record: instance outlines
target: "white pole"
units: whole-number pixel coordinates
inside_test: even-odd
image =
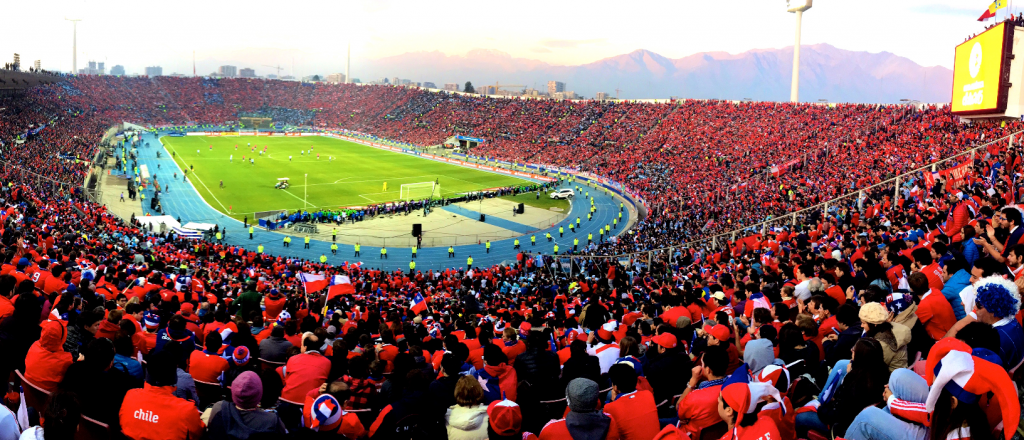
[[[799,102],[799,63],[801,34],[802,10],[798,10],[795,12],[796,16],[796,26],[795,41],[793,59],[793,68],[791,90],[791,102]]]
[[[73,69],[72,73],[77,75],[77,19],[73,23]]]
[[[350,69],[351,51],[351,44],[349,42],[347,52],[346,66],[345,75],[345,84],[351,83]]]

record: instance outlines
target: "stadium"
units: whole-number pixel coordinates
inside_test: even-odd
[[[1024,349],[1020,289],[1024,288],[1024,85],[1024,58],[1017,60],[1024,20],[1011,14],[956,46],[951,102],[886,104],[798,102],[799,55],[795,55],[793,102],[702,99],[596,100],[503,96],[403,85],[229,77],[60,73],[8,64],[0,73],[0,370],[8,378],[0,412],[0,439],[330,438],[335,439],[893,439],[1021,438]],[[789,9],[800,17],[813,3],[807,0]],[[1006,7],[997,0],[982,19]]]

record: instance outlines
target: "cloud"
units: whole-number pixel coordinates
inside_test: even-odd
[[[553,52],[549,49],[544,47],[533,47],[529,49],[531,52],[540,53],[549,53]]]
[[[565,39],[545,39],[539,43],[543,46],[551,48],[574,48],[585,45],[594,44],[602,44],[606,42],[606,38],[598,38],[594,39],[573,40]]]

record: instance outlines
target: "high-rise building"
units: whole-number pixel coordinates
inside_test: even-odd
[[[219,76],[228,78],[232,78],[237,76],[237,66],[224,65],[219,67],[218,72],[217,72]]]
[[[548,81],[548,94],[553,97],[556,93],[565,92],[565,83],[557,81]]]
[[[401,85],[406,86],[412,85],[412,81],[408,79],[402,79],[401,81]]]
[[[605,92],[597,92],[595,98],[596,100],[603,101],[608,99],[608,94]]]
[[[426,88],[435,89],[437,88],[434,82],[423,82],[422,85],[422,87]]]
[[[158,66],[153,66],[149,67],[145,67],[145,75],[151,77],[162,76],[162,67]]]
[[[401,83],[401,79],[397,77],[393,77],[391,80],[391,84],[394,85],[400,85]]]
[[[41,60],[35,60],[33,65],[34,69],[38,71],[41,70]]]
[[[18,53],[14,53],[13,63],[14,65],[14,70],[19,70],[20,64],[20,56]]]
[[[250,68],[243,68],[239,70],[239,76],[242,78],[254,78],[256,77],[254,69]]]
[[[97,74],[100,75],[104,75],[105,73],[105,62],[98,62],[97,70]]]
[[[121,65],[114,65],[111,69],[110,74],[120,76],[125,75],[125,71],[123,66]]]
[[[460,87],[458,83],[445,83],[443,87],[444,90],[449,91],[459,91]]]
[[[345,75],[342,73],[334,73],[326,76],[326,82],[337,84],[345,82]]]

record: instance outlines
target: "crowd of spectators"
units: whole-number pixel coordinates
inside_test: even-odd
[[[223,123],[265,105],[317,109],[315,124],[430,145],[455,132],[484,137],[486,155],[519,162],[548,161],[621,180],[649,200],[650,215],[604,253],[678,244],[678,240],[735,227],[824,201],[1017,130],[1020,125],[964,124],[943,108],[707,102],[620,104],[487,99],[388,87],[308,86],[270,81],[175,78],[120,79],[76,77],[5,100],[0,136],[4,143],[0,175],[0,370],[25,392],[6,392],[0,418],[0,438],[69,438],[103,424],[109,432],[135,439],[238,439],[263,437],[517,439],[784,439],[833,437],[853,440],[1019,438],[1024,348],[1019,292],[1024,285],[1024,230],[1017,186],[1022,167],[1020,146],[1001,141],[973,157],[974,173],[961,180],[909,181],[898,193],[874,191],[804,218],[792,227],[768,229],[717,249],[694,247],[632,260],[581,259],[571,274],[550,257],[519,254],[512,264],[433,271],[386,272],[361,264],[326,265],[156,233],[120,219],[61,187],[82,181],[84,165],[71,161],[57,165],[43,156],[90,157],[103,130],[121,120],[160,124]],[[7,144],[42,123],[47,126],[21,144]]]

